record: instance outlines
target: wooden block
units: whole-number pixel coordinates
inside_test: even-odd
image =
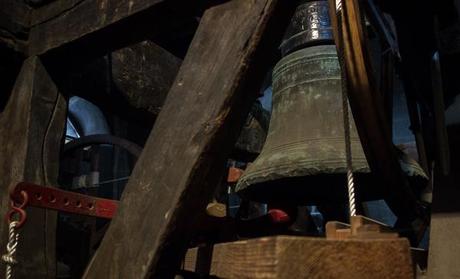
[[[396,233],[390,233],[372,232],[362,232],[355,236],[351,236],[352,239],[393,239],[398,238],[398,234]]]
[[[356,215],[358,216],[351,216],[350,221],[351,221],[352,233],[356,234],[357,230],[362,227],[367,225],[374,225],[379,228],[383,230],[389,229],[389,226],[383,223],[378,221],[361,215]]]
[[[331,221],[326,223],[326,238],[329,239],[345,239],[350,237],[351,233],[351,226],[348,224],[336,221]]]
[[[326,238],[329,239],[336,239],[334,240],[352,238],[364,239],[393,238],[397,238],[399,234],[392,232],[390,227],[385,224],[360,215],[350,217],[351,225],[335,221],[331,221],[326,224]]]
[[[413,272],[409,244],[407,240],[402,238],[394,239],[358,240],[328,240],[324,238],[314,238],[287,236],[279,236],[275,237],[263,238],[214,245],[212,253],[212,259],[210,267],[210,274],[222,278],[284,278],[289,279],[296,278],[353,279],[377,278],[413,279]],[[189,250],[184,261],[184,269],[188,271],[195,271],[197,248]]]
[[[380,226],[379,225],[371,224],[366,224],[357,228],[356,233],[357,234],[365,232],[380,232],[381,230]]]

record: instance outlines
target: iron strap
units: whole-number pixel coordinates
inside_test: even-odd
[[[51,187],[47,187],[26,182],[19,182],[12,190],[10,195],[12,200],[16,202],[21,202],[22,200],[21,191],[25,191],[28,195],[28,206],[37,207],[71,213],[97,217],[108,219],[112,219],[118,207],[118,201],[114,200],[99,198],[68,191],[65,191],[58,188]]]

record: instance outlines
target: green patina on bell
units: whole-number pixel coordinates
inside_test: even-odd
[[[295,51],[281,59],[275,67],[273,73],[273,106],[267,138],[260,155],[248,168],[237,184],[236,189],[239,194],[248,196],[252,199],[264,202],[288,200],[306,204],[338,199],[346,197],[346,160],[344,136],[343,105],[342,101],[340,68],[335,45],[323,45],[310,47]],[[368,177],[369,169],[353,120],[351,123],[351,142],[354,171],[359,182]]]

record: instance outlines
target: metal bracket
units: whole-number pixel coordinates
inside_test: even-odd
[[[57,188],[38,185],[26,182],[20,182],[13,187],[10,193],[10,196],[13,201],[18,202],[22,201],[21,191],[25,191],[29,196],[27,206],[37,207],[71,213],[97,217],[108,219],[112,219],[118,208],[118,201],[114,200],[99,198],[62,190]]]

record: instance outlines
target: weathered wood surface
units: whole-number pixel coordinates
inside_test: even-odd
[[[40,24],[58,17],[64,13],[69,11],[85,0],[60,0],[58,1],[53,1],[43,6],[33,9],[30,14],[30,28]]]
[[[323,238],[314,238],[287,236],[276,236],[214,245],[212,249],[212,259],[210,265],[210,274],[222,278],[265,278],[289,279],[293,278],[362,279],[366,278],[373,279],[381,278],[390,279],[413,279],[413,274],[409,244],[406,239],[340,240],[327,240]],[[185,258],[184,269],[188,271],[196,271],[195,267],[203,266],[197,260],[198,247],[189,250]]]
[[[333,240],[356,239],[366,239],[368,240],[373,239],[394,238],[398,238],[398,234],[396,232],[392,232],[389,226],[373,219],[368,218],[360,215],[350,216],[350,224],[343,223],[335,221],[330,221],[326,223],[326,238]]]
[[[100,246],[85,273],[84,278],[171,278],[179,266],[195,224],[204,211],[218,181],[223,173],[227,157],[233,145],[268,68],[275,63],[277,47],[294,7],[292,1],[260,0],[236,0],[207,10],[202,18],[196,34],[140,158],[123,193],[121,205]]]
[[[64,131],[66,112],[66,101],[59,92],[46,70],[37,57],[30,57],[24,63],[15,84],[12,94],[6,107],[0,116],[0,169],[0,216],[4,216],[9,207],[9,187],[11,183],[22,181],[28,181],[44,185],[56,185],[59,166],[59,149]],[[39,209],[27,208],[27,220],[20,232],[21,236],[17,257],[20,264],[16,268],[16,278],[30,278],[32,273],[34,278],[54,278],[56,265],[55,258],[55,241],[56,213]],[[0,247],[4,249],[7,237],[7,224],[2,220],[0,224],[0,232],[1,238]]]
[[[59,15],[33,27],[30,32],[29,39],[29,55],[41,54],[49,50],[71,42],[101,29],[126,18],[130,16],[164,2],[164,0],[124,0],[120,1],[100,0],[84,0],[70,7],[70,9]]]
[[[451,152],[450,169],[450,174],[446,176],[442,175],[442,171],[439,166],[435,171],[434,175],[433,198],[431,216],[428,267],[428,279],[441,279],[460,278],[460,266],[458,261],[460,253],[460,241],[458,240],[460,235],[460,204],[458,200],[460,196],[460,147],[458,143],[460,142],[460,126],[457,122],[456,125],[448,126],[448,133],[449,147]]]
[[[0,45],[5,45],[10,48],[14,50],[19,52],[24,51],[27,39],[29,24],[31,8],[26,5],[23,1],[7,0],[2,0],[0,3]]]
[[[343,53],[346,74],[347,78],[348,96],[353,115],[366,157],[371,168],[382,180],[382,191],[385,199],[392,210],[401,219],[406,221],[415,219],[418,213],[415,196],[409,187],[408,183],[402,172],[392,143],[391,130],[384,111],[384,101],[374,79],[364,34],[361,13],[357,0],[351,0],[342,3],[341,22],[337,22],[337,17],[335,13],[335,1],[329,0],[331,20],[334,30],[334,35],[338,51]]]
[[[59,80],[62,84],[63,89],[98,105],[104,113],[110,114],[114,113],[125,119],[129,119],[143,124],[152,123],[159,112],[178,71],[182,61],[171,53],[150,41],[146,40],[142,42],[125,47],[97,59],[81,67],[71,68],[69,74],[64,78]]]
[[[135,108],[157,115],[160,111],[165,99],[178,71],[182,61],[164,49],[152,42],[146,41],[118,50],[112,53],[111,59],[112,71],[112,78],[117,90],[125,97],[129,104]]]

